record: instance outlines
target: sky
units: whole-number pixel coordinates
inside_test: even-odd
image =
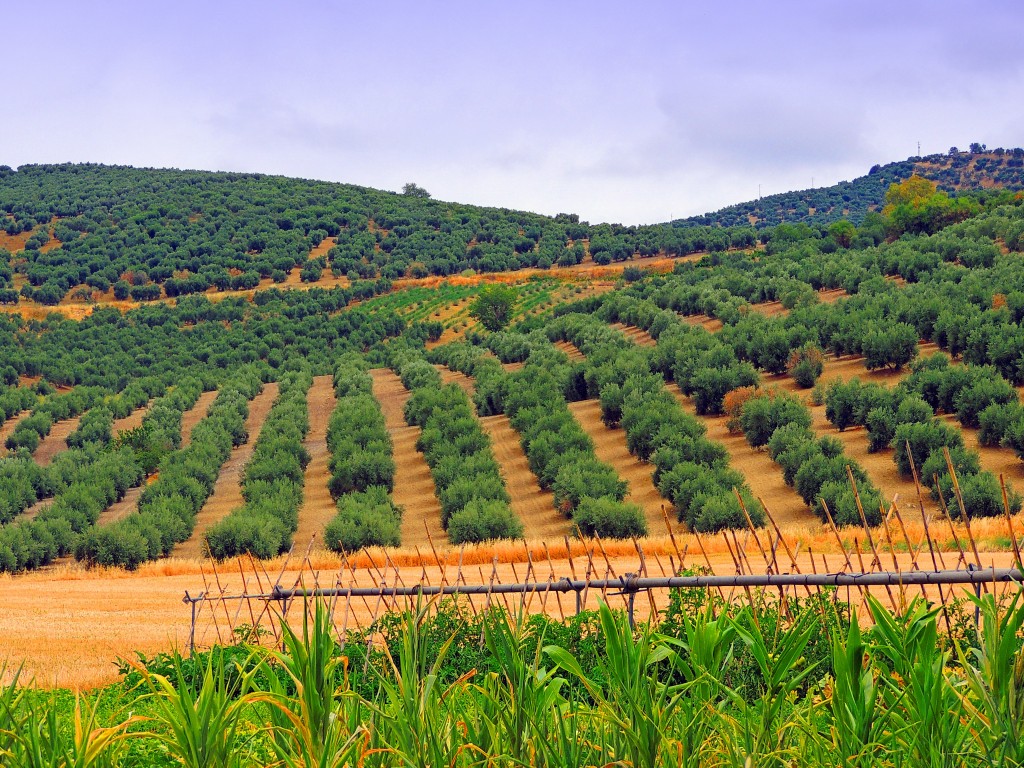
[[[572,212],[591,222],[652,223],[703,213],[763,195],[850,180],[878,164],[936,152],[977,141],[992,147],[1024,146],[1024,4],[1016,0],[902,2],[898,0],[733,2],[527,2],[293,2],[193,0],[89,3],[11,0],[3,5],[5,86],[0,103],[0,164],[82,162],[273,173],[397,190],[410,181],[440,199],[549,213]]]

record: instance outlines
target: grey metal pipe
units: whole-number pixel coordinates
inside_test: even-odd
[[[938,585],[1024,582],[1024,572],[1017,568],[990,568],[973,570],[908,571],[883,571],[860,573],[702,575],[667,577],[642,577],[630,576],[613,579],[572,580],[567,578],[555,581],[508,584],[434,585],[391,586],[307,589],[288,589],[277,587],[270,593],[237,596],[251,599],[288,600],[298,597],[341,597],[515,594],[538,592],[578,593],[587,589],[600,590],[618,590],[627,594],[649,589],[682,588],[820,586],[849,587]],[[201,595],[195,598],[186,597],[186,602],[211,599]]]

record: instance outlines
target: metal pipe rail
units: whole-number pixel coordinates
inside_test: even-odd
[[[633,574],[611,579],[574,580],[566,578],[555,581],[502,584],[425,585],[360,587],[305,589],[289,589],[278,586],[270,593],[247,596],[254,599],[283,600],[306,597],[342,597],[516,594],[551,592],[569,593],[596,590],[616,589],[626,593],[663,588],[702,588],[814,586],[850,587],[1012,583],[1024,584],[1024,571],[1017,568],[973,569],[967,570],[845,572],[828,574],[763,574],[707,575],[665,577],[639,577]],[[186,602],[208,599],[203,594],[195,597],[186,597]]]

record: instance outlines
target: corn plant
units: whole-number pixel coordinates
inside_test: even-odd
[[[128,736],[127,729],[142,718],[130,716],[115,725],[102,727],[97,722],[98,701],[91,704],[76,696],[71,731],[65,727],[52,701],[27,703],[18,722],[13,745],[7,754],[9,765],[25,768],[111,768],[117,765]]]
[[[255,701],[267,704],[274,749],[282,765],[292,768],[330,768],[354,763],[367,742],[369,732],[362,722],[368,713],[361,707],[359,699],[351,690],[346,672],[347,659],[341,655],[333,637],[329,611],[323,601],[316,601],[311,623],[308,606],[304,606],[301,637],[282,621],[283,651],[275,651],[261,661],[261,668],[266,674],[269,690],[254,697]]]
[[[170,754],[186,768],[226,768],[240,764],[245,740],[239,732],[241,722],[252,701],[252,680],[258,670],[251,658],[237,667],[237,675],[228,675],[228,663],[222,653],[210,653],[197,691],[191,688],[181,657],[174,655],[172,678],[140,669],[149,688],[147,696],[155,705],[155,713],[152,718],[161,728],[149,735],[162,742]]]
[[[512,615],[504,611],[492,610],[483,626],[483,640],[498,670],[487,674],[479,684],[471,687],[477,717],[466,717],[467,739],[481,755],[504,755],[519,764],[546,765],[553,758],[545,748],[560,735],[555,727],[567,709],[567,702],[562,693],[565,681],[543,666],[542,639],[531,637],[531,630],[522,612]]]
[[[23,717],[23,709],[25,698],[25,692],[20,683],[22,671],[20,667],[12,673],[10,681],[0,689],[0,758],[10,759],[17,736],[20,719]],[[8,668],[6,663],[0,663],[0,678],[6,677]]]
[[[450,636],[437,650],[432,659],[428,651],[430,647],[424,625],[431,607],[428,603],[407,614],[397,660],[385,645],[388,669],[379,675],[380,695],[369,707],[380,737],[380,748],[387,750],[388,756],[379,758],[382,765],[398,765],[419,768],[454,764],[461,753],[472,748],[465,741],[451,707],[459,690],[476,672],[472,669],[446,687],[441,682],[441,668],[456,636]]]
[[[1024,650],[1020,634],[1024,625],[1024,603],[1018,591],[1004,609],[992,594],[972,598],[980,611],[981,625],[978,647],[966,651],[958,645],[957,653],[963,669],[968,695],[962,697],[970,716],[971,732],[991,766],[1024,766]]]
[[[877,678],[878,673],[862,635],[856,615],[853,615],[845,643],[837,636],[833,641],[833,662],[834,678],[831,683],[830,705],[832,718],[831,728],[834,748],[838,764],[852,768],[875,765],[879,754],[886,749],[886,729],[888,714],[883,705],[884,699],[880,698],[881,686]]]
[[[763,687],[761,697],[751,704],[735,691],[729,691],[730,710],[736,712],[735,717],[722,713],[736,737],[726,741],[726,751],[732,764],[743,766],[748,759],[754,759],[758,765],[787,765],[789,758],[789,736],[797,722],[792,716],[798,691],[816,666],[805,664],[804,652],[813,633],[820,628],[814,614],[803,611],[789,627],[776,623],[772,637],[767,635],[758,621],[751,606],[747,606],[731,622],[746,651],[753,657],[760,673]]]
[[[937,622],[938,608],[929,608],[920,597],[914,600],[901,615],[895,615],[883,607],[877,599],[868,594],[868,605],[874,624],[870,634],[875,659],[882,671],[880,675],[887,709],[892,712],[892,746],[914,765],[941,768],[963,765],[966,735],[964,704],[959,692],[961,680],[946,673],[952,652],[940,649]]]
[[[556,646],[547,646],[545,651],[557,665],[578,680],[597,703],[597,716],[603,725],[601,746],[602,760],[608,762],[620,760],[641,768],[673,764],[673,756],[678,751],[673,747],[672,728],[675,712],[683,693],[682,686],[662,680],[668,668],[664,662],[670,662],[676,651],[648,627],[642,627],[636,634],[623,614],[611,611],[606,604],[602,604],[599,613],[606,646],[606,660],[602,665],[603,678],[607,680],[607,688],[603,689],[592,680],[568,651]]]

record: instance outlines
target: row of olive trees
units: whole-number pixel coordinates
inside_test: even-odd
[[[34,406],[38,401],[38,396],[34,388],[16,386],[0,387],[0,426],[21,412]],[[17,373],[15,372],[13,381],[17,381]]]
[[[41,383],[33,389],[15,388],[9,390],[7,401],[12,410],[18,406],[35,406],[35,410],[22,421],[31,425],[17,435],[18,448],[15,455],[0,463],[0,523],[7,523],[38,501],[50,498],[72,482],[67,478],[76,474],[80,465],[78,453],[61,452],[49,467],[42,467],[31,460],[31,454],[38,445],[40,430],[48,432],[53,423],[87,407],[89,402],[101,402],[102,394],[97,388],[80,388],[65,394],[56,394],[48,384]],[[70,448],[82,448],[93,442],[100,446],[110,443],[111,410],[101,405],[86,412],[78,429],[69,436],[67,441]],[[135,402],[135,397],[126,389],[120,394],[105,399],[116,407],[124,395],[128,402]],[[148,391],[156,393],[162,386],[157,380],[147,379]],[[50,393],[41,398],[35,394],[36,390]]]
[[[552,491],[557,509],[571,519],[583,534],[607,537],[627,537],[646,533],[646,523],[638,507],[624,502],[629,487],[612,466],[597,459],[592,441],[568,408],[567,395],[576,399],[580,370],[574,370],[565,354],[546,343],[535,343],[523,369],[509,375],[503,404],[513,426],[519,432],[523,449],[541,487]]]
[[[372,378],[368,372],[365,360],[357,355],[347,355],[340,360],[334,375],[334,384],[337,404],[328,424],[327,443],[331,455],[329,488],[337,504],[337,514],[327,525],[324,532],[325,544],[336,552],[353,552],[367,546],[398,546],[401,542],[401,510],[392,499],[396,470],[392,444],[379,403],[372,393]]]
[[[5,445],[8,450],[15,451],[23,449],[31,454],[38,448],[39,444],[51,431],[53,424],[77,416],[101,401],[105,393],[98,387],[80,387],[66,393],[54,393],[42,399],[35,407],[29,415],[21,420],[7,439]]]
[[[951,365],[945,355],[938,354],[915,363],[913,373],[896,387],[888,388],[875,384],[864,384],[855,378],[847,382],[835,382],[825,392],[826,416],[840,431],[852,425],[866,427],[871,452],[891,449],[898,472],[907,479],[912,478],[915,467],[922,484],[929,488],[933,498],[951,501],[955,494],[949,466],[953,466],[968,514],[975,516],[1002,515],[1004,507],[1000,483],[993,473],[981,470],[979,452],[965,446],[962,432],[937,418],[936,413],[954,413],[965,427],[972,428],[984,424],[978,435],[984,443],[1014,447],[1014,435],[1024,428],[1021,422],[1022,409],[1015,389],[991,368]],[[1020,510],[1021,498],[1010,485],[1007,498],[1013,511]]]
[[[391,363],[412,393],[404,408],[406,423],[422,428],[416,447],[422,452],[431,472],[441,508],[441,521],[450,541],[457,543],[521,537],[523,526],[509,506],[510,499],[493,453],[489,437],[484,433],[466,394],[456,384],[442,385],[439,372],[424,359],[418,350],[399,348],[391,353]]]
[[[782,468],[784,481],[796,490],[803,500],[824,521],[830,513],[836,525],[861,525],[861,509],[868,525],[876,525],[881,522],[882,497],[858,463],[844,454],[842,442],[831,436],[817,438],[811,426],[812,418],[808,407],[795,396],[774,388],[736,392],[731,405],[739,413],[738,424],[749,444],[756,448],[767,446],[771,458]],[[851,474],[856,482],[856,494],[849,480]]]
[[[706,429],[698,419],[686,413],[673,395],[666,390],[663,376],[651,368],[659,350],[636,347],[619,331],[612,328],[599,318],[609,316],[610,305],[604,305],[599,315],[565,314],[548,327],[549,336],[570,340],[586,354],[586,378],[589,394],[600,398],[603,420],[610,426],[621,425],[626,433],[627,446],[634,455],[655,465],[653,479],[663,497],[672,502],[678,518],[694,530],[705,532],[746,527],[748,515],[755,526],[763,525],[764,515],[741,474],[728,467],[729,456],[722,445],[706,438]],[[670,326],[652,322],[664,313],[660,310],[645,317],[640,307],[619,303],[614,319],[639,322],[656,329],[658,347],[670,344],[680,324],[674,317]]]
[[[541,487],[551,488],[557,509],[570,516],[583,534],[614,538],[646,534],[646,521],[641,510],[635,505],[624,503],[626,487],[609,466],[598,462],[592,453],[592,444],[564,403],[567,396],[578,399],[586,394],[582,367],[569,366],[564,355],[552,349],[543,330],[532,334],[498,333],[488,337],[485,341],[498,358],[507,362],[521,362],[523,358],[536,353],[535,364],[552,366],[565,385],[559,406],[553,398],[551,412],[557,420],[544,422],[532,442],[521,432],[522,444]],[[483,348],[462,343],[453,343],[436,349],[431,353],[435,359],[474,378],[476,383],[474,398],[479,414],[494,414],[506,411],[506,400],[512,408],[531,408],[519,402],[517,395],[523,381],[536,381],[523,373],[509,376],[499,362],[485,352]],[[545,449],[549,441],[562,441],[580,454],[567,456],[565,466]],[[544,468],[549,473],[547,478],[538,473]],[[537,395],[544,385],[538,382]],[[527,423],[524,416],[518,423]],[[532,460],[528,446],[532,445]]]
[[[211,556],[222,559],[248,553],[263,559],[278,555],[290,547],[293,535],[298,526],[298,515],[303,499],[304,473],[310,457],[303,441],[309,429],[307,397],[313,378],[307,369],[285,373],[279,381],[279,392],[260,431],[251,457],[243,471],[241,486],[244,505],[235,509],[205,532],[206,545]]]
[[[157,457],[166,454],[179,444],[182,413],[195,402],[202,390],[197,381],[185,380],[166,395],[156,400],[139,428],[117,438],[113,443],[87,442],[81,447],[63,451],[49,467],[41,467],[24,454],[4,461],[0,470],[0,508],[4,509],[0,522],[9,523],[0,530],[0,570],[17,571],[39,567],[60,556],[77,552],[104,510],[123,497],[129,488],[140,484]],[[40,499],[53,498],[33,519],[17,518],[18,514]]]
[[[89,563],[134,568],[143,562],[169,555],[175,544],[185,541],[192,535],[197,514],[211,493],[222,466],[234,448],[248,440],[245,424],[248,413],[248,401],[260,392],[271,371],[267,368],[254,365],[237,370],[221,387],[205,418],[193,429],[189,445],[169,453],[160,460],[157,480],[146,486],[140,498],[138,512],[110,524],[91,529],[76,548],[76,557]]]

